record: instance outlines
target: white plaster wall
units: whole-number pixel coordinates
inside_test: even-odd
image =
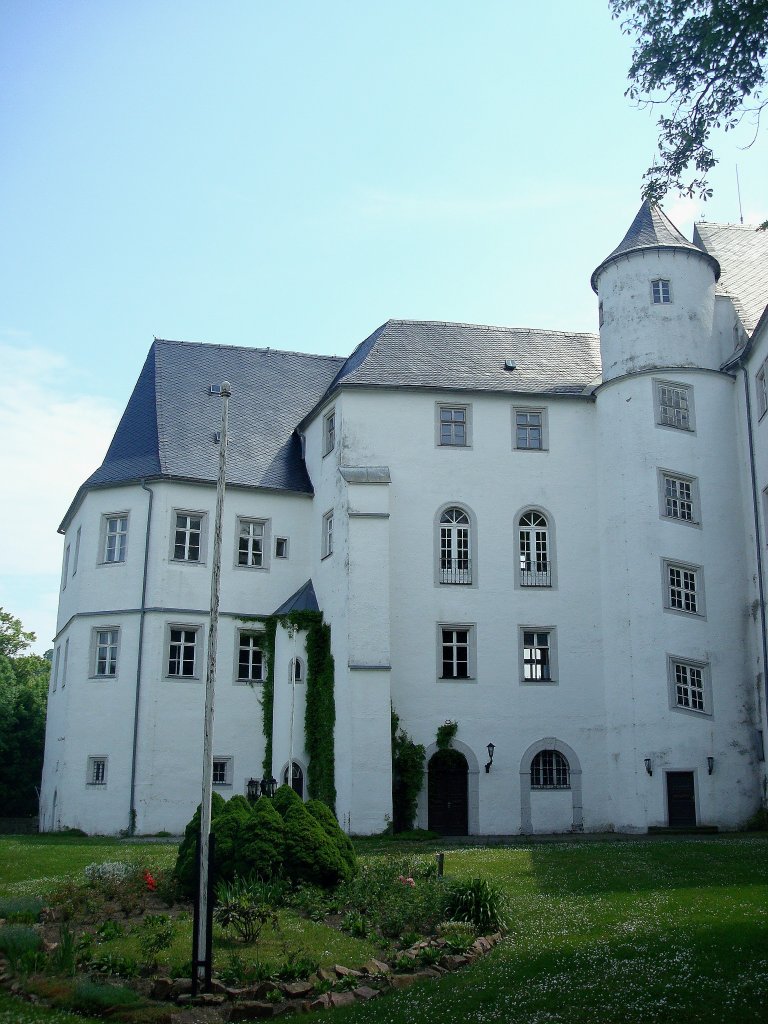
[[[306,633],[297,629],[292,637],[285,628],[278,624],[275,641],[275,653],[272,774],[281,785],[285,768],[292,760],[300,765],[304,774],[305,799],[307,795],[307,772],[309,760],[305,744],[305,734],[306,682],[293,684],[291,680],[291,663],[295,656],[302,661],[305,673],[302,680],[306,680],[307,655],[306,650]]]
[[[652,366],[702,366],[718,368],[722,360],[720,339],[713,336],[715,279],[713,270],[707,261],[693,252],[657,249],[629,255],[607,266],[598,277],[599,298],[603,305],[604,322],[600,330],[604,380]],[[657,277],[671,281],[672,301],[668,304],[652,304],[651,281]]]

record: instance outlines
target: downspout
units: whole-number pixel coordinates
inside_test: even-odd
[[[140,611],[134,714],[132,751],[128,831],[128,835],[134,835],[136,828],[136,817],[135,796],[140,696],[143,655],[143,643],[146,609],[146,599],[148,572],[148,561],[154,491],[142,479],[141,486],[149,495],[145,536],[145,546]]]
[[[768,631],[767,627],[764,589],[762,545],[760,533],[759,504],[752,423],[752,413],[748,374],[745,366],[741,362],[741,367],[744,377],[745,400],[746,406],[749,455],[753,510],[755,526],[756,555],[757,567],[760,623],[761,631],[764,698],[764,706],[768,709]]]

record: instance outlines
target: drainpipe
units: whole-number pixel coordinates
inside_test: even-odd
[[[140,614],[136,678],[130,789],[128,829],[128,835],[134,835],[136,827],[136,818],[135,795],[140,696],[143,654],[143,643],[146,609],[146,599],[148,572],[148,560],[154,492],[147,486],[146,481],[142,479],[141,486],[149,495],[147,511],[147,515]]]
[[[745,365],[741,362],[741,367],[744,377],[744,381],[751,483],[755,531],[760,623],[762,647],[764,700],[764,708],[768,708],[768,630],[766,622],[766,613],[763,574],[763,562],[759,515],[759,504],[752,423],[752,412],[748,373]]]

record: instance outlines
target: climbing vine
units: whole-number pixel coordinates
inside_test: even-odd
[[[442,725],[438,726],[436,734],[436,743],[438,750],[445,750],[450,748],[453,740],[458,730],[458,722],[447,719]]]
[[[308,796],[336,808],[334,734],[335,720],[334,663],[331,651],[331,637],[330,626],[324,623],[320,612],[306,611],[294,611],[284,615],[260,617],[256,620],[265,625],[262,646],[267,662],[266,676],[263,682],[260,701],[262,709],[262,727],[265,739],[263,769],[265,776],[271,775],[273,751],[273,726],[275,659],[275,636],[278,622],[285,627],[292,626],[306,633],[307,669],[306,680],[305,743],[309,759],[307,778]]]
[[[425,749],[423,745],[415,743],[400,725],[399,717],[392,707],[391,714],[392,775],[393,827],[395,832],[406,831],[413,828],[417,807],[418,796],[423,784]]]

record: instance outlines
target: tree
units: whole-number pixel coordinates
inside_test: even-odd
[[[642,106],[664,104],[670,112],[659,117],[659,161],[644,173],[643,197],[657,203],[672,188],[687,196],[711,197],[706,175],[718,163],[707,141],[715,128],[732,130],[748,115],[753,115],[757,135],[760,113],[768,102],[768,98],[760,98],[768,77],[768,0],[609,0],[613,16],[621,20],[623,32],[636,38],[626,94]],[[691,164],[696,171],[685,174]]]
[[[32,654],[22,654],[35,639],[34,633],[24,631],[19,619],[0,609],[0,816],[23,816],[36,814],[38,807],[37,790],[42,774],[48,683],[51,665],[47,659]]]

